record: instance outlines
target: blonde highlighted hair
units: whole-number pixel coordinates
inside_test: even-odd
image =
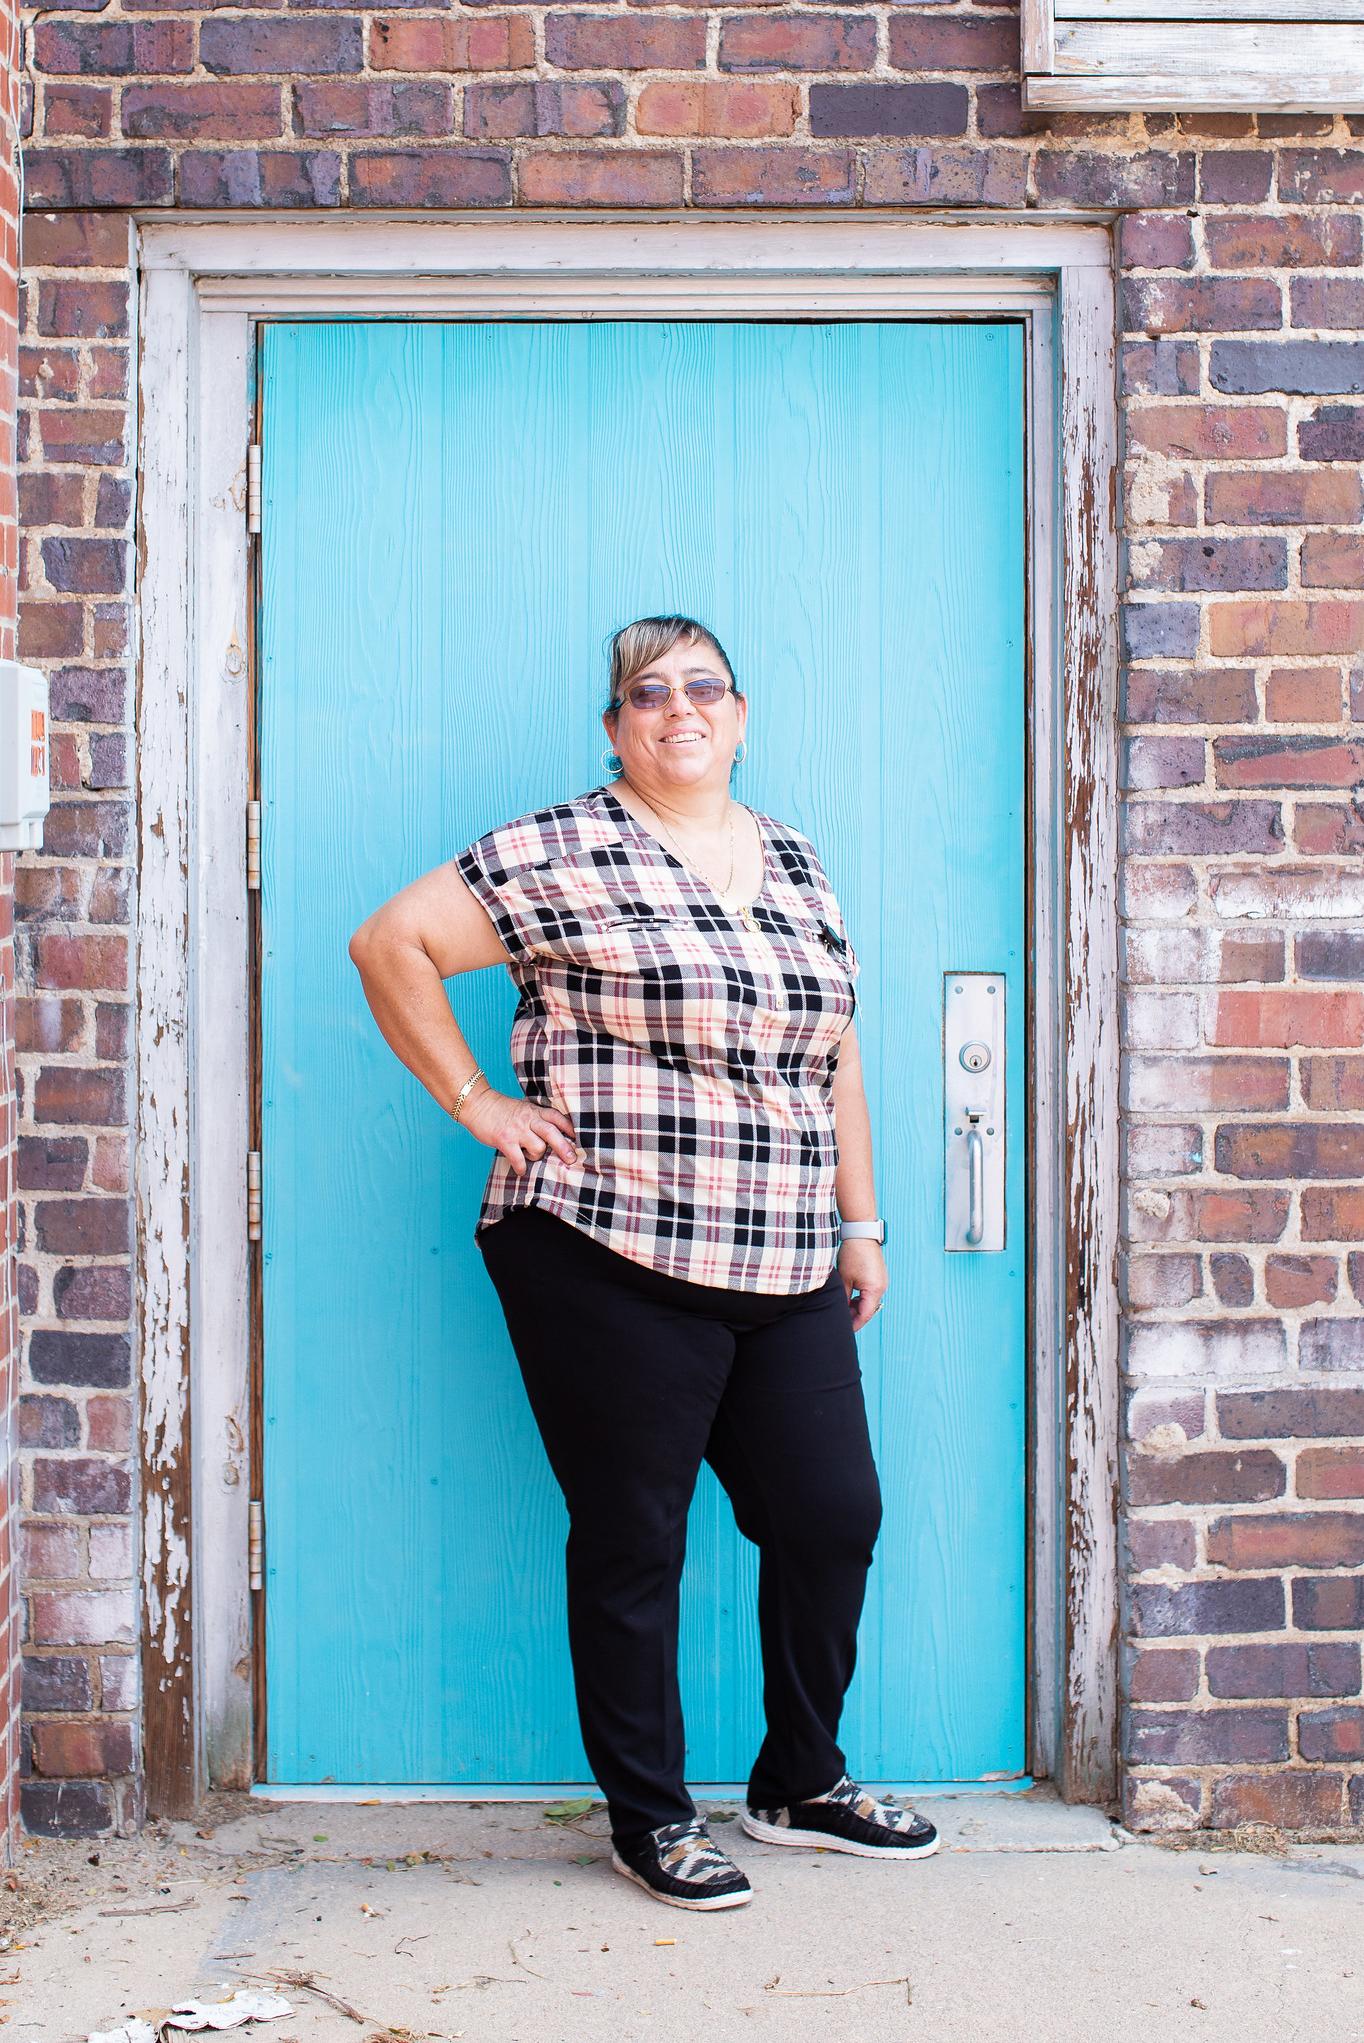
[[[635,676],[652,665],[680,641],[709,644],[728,673],[736,697],[741,695],[730,659],[714,633],[700,621],[686,615],[640,617],[613,633],[609,643],[610,669],[610,692],[608,708],[614,714],[620,707],[624,690]]]

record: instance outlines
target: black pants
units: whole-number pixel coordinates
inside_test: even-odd
[[[684,1781],[685,1745],[677,1671],[679,1593],[689,1505],[703,1457],[727,1490],[739,1529],[760,1548],[758,1607],[767,1730],[747,1785],[752,1806],[775,1806],[829,1790],[845,1769],[836,1731],[855,1660],[856,1633],[882,1509],[848,1299],[836,1270],[820,1289],[791,1297],[733,1291],[686,1282],[637,1263],[533,1205],[507,1214],[477,1237],[498,1294],[533,1411],[571,1519],[566,1551],[569,1638],[582,1737],[618,1845],[696,1813]]]

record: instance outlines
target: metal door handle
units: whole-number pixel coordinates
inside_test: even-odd
[[[965,1237],[968,1247],[978,1247],[984,1236],[984,1145],[978,1128],[972,1120],[967,1131],[968,1177],[969,1181],[968,1202],[968,1223]]]
[[[957,972],[943,977],[944,1245],[948,1251],[999,1253],[1005,1250],[1007,1228],[1005,1158],[1006,1112],[1006,975],[1001,972]]]

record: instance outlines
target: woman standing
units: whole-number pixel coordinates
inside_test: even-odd
[[[475,1232],[571,1524],[566,1549],[569,1636],[583,1745],[608,1805],[615,1868],[670,1905],[713,1910],[751,1899],[747,1877],[711,1838],[684,1784],[685,1743],[677,1676],[678,1597],[689,1505],[703,1458],[728,1492],[740,1530],[760,1547],[759,1616],[767,1732],[750,1774],[743,1828],[765,1842],[906,1860],[938,1847],[928,1820],[852,1782],[836,1739],[882,1507],[854,1337],[881,1306],[887,1283],[853,1010],[858,964],[829,881],[808,837],[732,800],[729,782],[749,711],[720,642],[696,619],[640,619],[614,634],[605,729],[616,751],[610,784],[502,824],[383,904],[354,935],[349,950],[384,1038],[460,1126],[495,1151]],[[441,980],[501,961],[520,990],[509,1046],[522,1098],[493,1090],[453,1021]]]

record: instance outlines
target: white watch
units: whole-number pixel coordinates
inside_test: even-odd
[[[845,1240],[850,1239],[869,1239],[884,1244],[887,1236],[886,1222],[883,1217],[872,1220],[842,1220],[841,1225],[841,1238]]]

